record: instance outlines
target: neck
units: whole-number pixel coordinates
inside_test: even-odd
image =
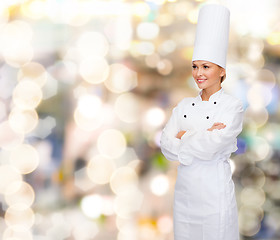
[[[203,102],[204,101],[209,101],[209,99],[211,96],[212,95],[221,89],[221,85],[219,88],[215,89],[203,89],[202,92],[201,97]]]

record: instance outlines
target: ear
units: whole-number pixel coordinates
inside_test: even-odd
[[[226,73],[225,69],[221,67],[220,76],[221,77],[226,75]]]

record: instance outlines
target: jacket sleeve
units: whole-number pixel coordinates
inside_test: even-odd
[[[180,148],[178,153],[181,160],[194,158],[192,157],[198,158],[204,160],[212,160],[215,154],[220,153],[229,154],[237,150],[236,144],[237,140],[236,139],[242,130],[243,118],[243,110],[242,103],[238,100],[234,101],[236,102],[230,104],[227,108],[223,110],[223,113],[218,121],[223,123],[227,126],[223,129],[210,131],[204,130],[198,131],[191,135],[187,135],[182,137]]]
[[[166,158],[167,159],[171,161],[175,161],[178,160],[178,153],[179,147],[181,142],[176,136],[179,131],[178,112],[178,106],[173,109],[172,114],[170,118],[162,132],[160,142],[161,151]]]

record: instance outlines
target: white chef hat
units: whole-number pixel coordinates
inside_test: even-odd
[[[200,9],[198,19],[196,33],[194,48],[193,56],[192,61],[199,60],[203,60],[211,62],[216,64],[226,69],[226,59],[228,46],[229,32],[230,14],[229,9],[222,5],[212,4],[207,4]]]

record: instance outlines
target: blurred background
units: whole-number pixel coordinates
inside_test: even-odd
[[[243,240],[256,239],[280,239],[280,128],[279,124],[280,44],[280,2],[276,0],[245,0],[223,1],[177,0],[1,0],[0,5],[0,216],[0,240],[91,240],[173,240],[172,215],[173,191],[176,178],[177,163],[167,161],[160,152],[159,141],[161,131],[177,103],[185,97],[195,96],[199,93],[191,75],[191,61],[198,10],[204,3],[222,3],[231,10],[231,24],[227,71],[227,78],[223,84],[225,91],[242,100],[245,111],[244,128],[238,139],[239,150],[231,156],[231,162],[239,211],[240,232]]]

